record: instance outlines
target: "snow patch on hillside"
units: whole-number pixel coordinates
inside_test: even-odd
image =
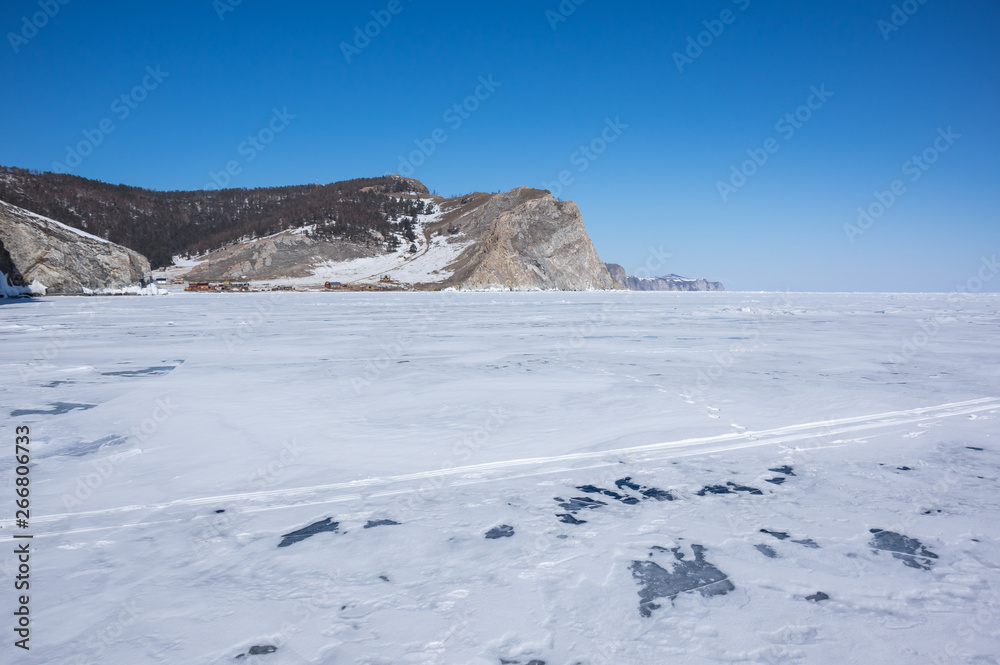
[[[444,281],[453,273],[445,268],[455,261],[474,241],[461,235],[449,236],[434,235],[428,243],[424,231],[426,227],[440,221],[444,214],[440,209],[432,214],[417,216],[414,228],[416,239],[413,243],[418,250],[414,253],[409,252],[410,242],[397,233],[399,249],[392,253],[340,262],[326,261],[317,265],[309,277],[270,280],[270,284],[303,287],[317,287],[328,281],[348,284],[376,282],[385,275],[397,283],[407,285]],[[424,199],[426,203],[434,203],[429,199]]]

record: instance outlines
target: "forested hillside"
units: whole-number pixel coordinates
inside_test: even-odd
[[[76,176],[0,166],[0,199],[140,252],[156,267],[169,265],[173,255],[206,252],[245,237],[259,237],[306,225],[317,225],[323,236],[345,238],[356,242],[375,243],[374,231],[388,237],[393,230],[402,233],[413,215],[424,210],[423,202],[397,197],[402,192],[428,193],[420,182],[393,176],[356,179],[324,185],[308,185],[268,188],[162,192],[123,185],[113,185]]]

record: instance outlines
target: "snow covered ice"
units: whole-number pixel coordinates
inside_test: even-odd
[[[384,293],[177,294],[156,298],[60,298],[1,306],[3,439],[12,445],[16,425],[32,426],[32,650],[16,658],[23,663],[473,664],[622,665],[678,663],[1000,663],[1000,527],[998,523],[1000,376],[997,353],[1000,295],[617,293]],[[0,469],[7,511],[0,523],[4,541],[11,534],[14,460],[5,452]],[[10,599],[13,561],[0,555],[0,577]]]

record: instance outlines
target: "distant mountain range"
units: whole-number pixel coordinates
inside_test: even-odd
[[[605,264],[613,278],[627,289],[635,291],[725,291],[722,282],[713,282],[702,279],[691,279],[672,274],[655,277],[640,277],[628,276],[624,267],[619,264]]]

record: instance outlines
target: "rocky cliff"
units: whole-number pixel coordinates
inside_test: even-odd
[[[7,280],[13,280],[15,273],[19,273],[22,284],[30,284],[33,292],[65,295],[127,288],[148,283],[150,276],[150,264],[144,257],[133,251],[20,208],[0,201],[0,237],[11,271],[4,270]]]
[[[691,279],[673,275],[648,278],[628,276],[626,270],[619,264],[606,264],[609,272],[614,280],[629,290],[638,291],[724,291],[724,285],[719,282],[711,282],[704,279]]]
[[[575,291],[586,290],[611,290],[619,288],[600,259],[586,231],[579,208],[574,203],[558,201],[549,192],[527,188],[518,188],[506,193],[491,196],[475,208],[452,221],[452,228],[464,229],[468,235],[478,236],[474,244],[464,251],[454,263],[446,267],[455,273],[444,285],[470,290],[503,289],[518,291],[538,289]]]
[[[31,295],[32,289],[26,285],[20,272],[14,264],[2,241],[0,241],[0,298],[17,297]]]

